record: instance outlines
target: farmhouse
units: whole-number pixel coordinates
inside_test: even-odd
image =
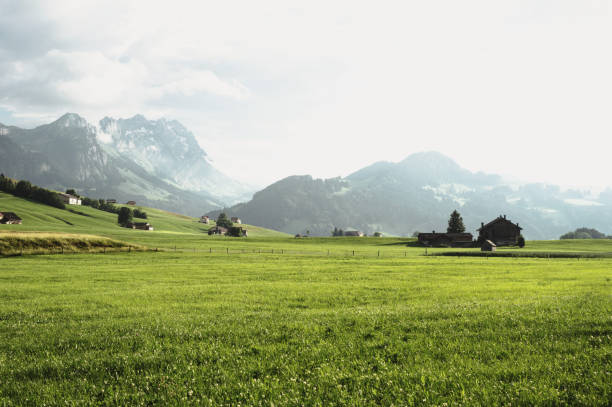
[[[214,228],[210,228],[208,231],[208,234],[211,235],[226,235],[228,231],[228,229],[220,226],[215,226]]]
[[[125,227],[134,229],[145,230],[149,230],[151,231],[155,229],[148,223],[144,222],[128,222]]]
[[[365,233],[355,230],[344,231],[344,236],[355,237],[363,237]]]
[[[482,223],[480,228],[478,229],[479,235],[478,241],[482,242],[486,240],[490,240],[498,246],[513,246],[518,244],[518,240],[521,235],[521,228],[518,223],[515,224],[506,218],[506,215],[500,215],[499,217],[486,224]]]
[[[132,206],[136,205],[136,202],[134,201],[129,201],[125,204],[129,205],[133,205]]]
[[[12,212],[0,212],[0,224],[20,224],[22,223],[22,219],[16,214]]]
[[[231,220],[232,224],[233,223],[241,224],[242,222],[240,218],[236,217],[232,217]]]
[[[68,194],[64,193],[60,193],[58,194],[60,198],[65,204],[74,205],[81,205],[81,199],[75,196]]]
[[[437,233],[434,231],[431,233],[418,233],[418,241],[422,246],[439,247],[473,247],[473,235],[470,233]]]
[[[208,216],[204,215],[203,217],[202,215],[199,221],[201,223],[205,224],[209,224],[210,222],[210,220]]]
[[[110,204],[116,204],[117,202],[117,200],[115,199],[107,199],[106,202]]]

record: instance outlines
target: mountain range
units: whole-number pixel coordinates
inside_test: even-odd
[[[128,119],[103,118],[96,127],[75,113],[67,113],[54,122],[31,129],[0,125],[0,171],[13,178],[25,179],[42,186],[62,191],[68,188],[73,188],[83,195],[99,198],[112,198],[121,201],[134,200],[140,204],[195,215],[246,199],[253,191],[249,187],[222,174],[211,165],[205,152],[198,144],[193,134],[177,121],[148,120],[140,114]]]
[[[346,230],[357,229],[369,234],[376,232],[407,237],[417,231],[445,231],[449,214],[456,209],[460,212],[469,231],[475,233],[479,226],[502,214],[521,225],[526,239],[549,239],[583,226],[591,227],[612,235],[612,188],[596,194],[590,191],[570,190],[547,184],[511,185],[500,176],[465,170],[450,158],[435,152],[415,153],[399,162],[377,162],[342,178],[315,179],[307,175],[287,177],[254,194],[252,188],[228,177],[216,170],[192,133],[176,120],[147,120],[142,114],[126,119],[104,118],[94,126],[75,113],[68,113],[51,123],[30,130],[0,124],[0,172],[17,179],[26,179],[38,185],[62,191],[69,188],[92,198],[112,198],[123,202],[133,200],[140,204],[195,216],[205,213],[215,218],[222,210],[230,216],[238,216],[248,223],[289,233],[328,235],[336,227]]]
[[[542,184],[508,185],[500,176],[471,172],[462,168],[450,158],[435,152],[414,153],[399,163],[379,162],[366,167],[344,178],[314,179],[310,176],[292,176],[281,180],[254,194],[253,200],[223,209],[230,216],[236,216],[251,224],[263,226],[289,233],[319,235],[328,235],[336,227],[346,230],[355,229],[369,234],[380,232],[392,235],[409,236],[416,231],[445,231],[450,213],[456,209],[461,213],[468,231],[477,235],[477,227],[503,214],[523,228],[523,233],[527,239],[555,239],[567,231],[586,225],[608,232],[612,231],[612,190],[607,190],[595,196],[589,191],[564,190],[559,187]],[[214,210],[208,216],[216,217],[221,210]]]

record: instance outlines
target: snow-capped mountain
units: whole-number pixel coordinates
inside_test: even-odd
[[[91,124],[77,114],[68,113],[52,123],[29,129],[0,125],[0,172],[15,178],[28,180],[42,186],[59,190],[74,188],[79,192],[91,197],[117,199],[121,201],[134,200],[141,204],[199,216],[205,211],[221,207],[248,196],[248,190],[242,185],[218,172],[208,161],[205,153],[198,145],[192,133],[178,122],[165,120],[149,121],[140,115],[126,120],[103,119],[98,127]]]
[[[169,121],[164,119],[154,120],[148,120],[141,114],[128,119],[115,119],[107,117],[100,121],[99,139],[109,152],[119,154],[133,161],[157,177],[182,189],[213,195],[223,201],[231,204],[249,198],[253,190],[221,173],[212,166],[205,151],[198,144],[193,134],[178,121]]]

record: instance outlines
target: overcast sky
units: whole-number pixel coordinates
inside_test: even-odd
[[[292,174],[311,174],[317,177],[342,176],[378,160],[398,161],[415,151],[436,150],[446,154],[468,169],[510,175],[520,179],[570,185],[612,186],[612,19],[608,0],[522,0],[286,1],[62,1],[0,0],[0,119],[2,123],[31,127],[51,121],[66,112],[76,112],[95,123],[104,116],[129,117],[140,112],[152,120],[162,117],[179,120],[193,132],[218,169],[231,176],[261,186]]]

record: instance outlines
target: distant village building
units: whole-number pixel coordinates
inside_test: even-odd
[[[486,224],[482,223],[480,228],[478,229],[479,235],[478,241],[481,242],[489,240],[497,246],[512,246],[517,245],[520,237],[522,228],[518,224],[515,224],[506,218],[506,215],[501,216]]]
[[[129,205],[133,205],[132,206],[136,205],[136,202],[134,201],[129,201],[125,204]]]
[[[434,231],[431,233],[418,233],[418,241],[422,246],[439,247],[474,247],[473,236],[471,233],[437,233]]]
[[[213,227],[215,228],[210,228],[208,231],[208,235],[226,235],[228,231],[228,229],[224,227],[218,226]]]
[[[204,215],[203,217],[202,215],[199,221],[201,223],[205,224],[209,224],[210,222],[210,221],[209,217]]]
[[[147,230],[151,231],[154,230],[153,226],[146,222],[130,222],[126,224],[127,229],[128,228],[143,230]]]
[[[110,204],[114,204],[118,202],[117,201],[116,199],[107,199],[106,202]]]
[[[344,232],[344,236],[355,237],[363,237],[364,235],[364,233],[356,230],[349,230]]]
[[[16,214],[12,212],[0,212],[0,224],[22,224],[22,219]]]
[[[486,240],[482,243],[481,247],[481,251],[487,251],[491,252],[492,251],[496,251],[496,244],[494,243],[490,240]]]
[[[60,198],[65,204],[74,205],[81,205],[81,199],[75,196],[68,194],[64,193],[60,193],[58,194]]]
[[[383,235],[383,233],[381,232],[374,232],[373,236],[376,237],[382,237]]]
[[[231,222],[234,223],[241,224],[242,222],[240,218],[236,217],[231,217]]]

